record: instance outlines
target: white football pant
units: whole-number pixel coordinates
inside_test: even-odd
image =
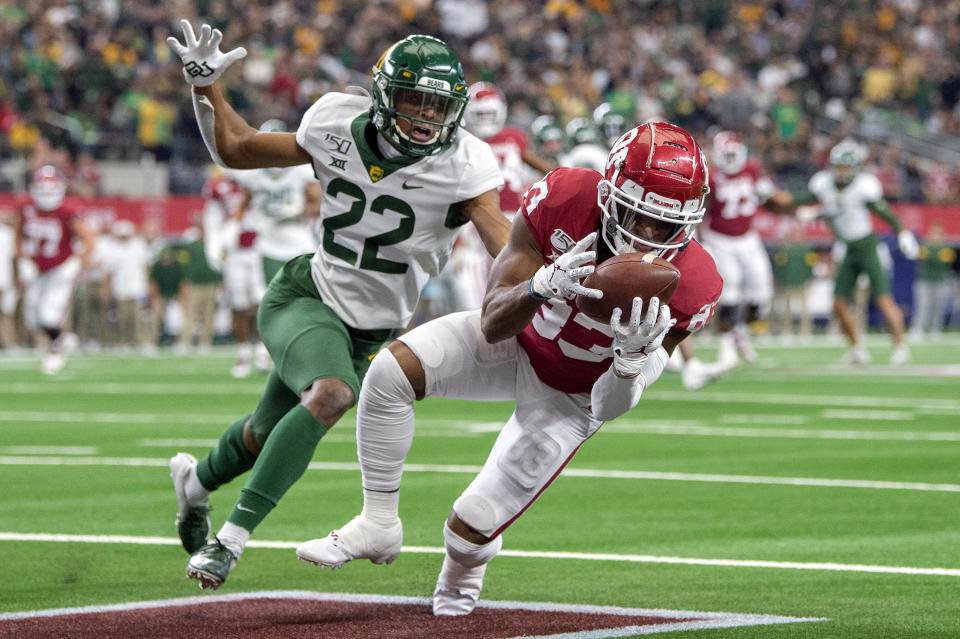
[[[705,231],[702,237],[716,262],[718,270],[723,280],[723,288],[719,302],[721,306],[757,305],[762,315],[769,309],[773,291],[773,277],[769,257],[758,234],[752,231],[742,236],[731,236]]]
[[[32,330],[44,328],[61,328],[65,322],[81,265],[78,258],[70,257],[63,263],[39,275],[28,284],[24,296],[24,318],[26,326]]]
[[[583,442],[596,432],[601,425],[589,412],[590,394],[571,395],[548,387],[539,380],[526,354],[514,337],[495,344],[487,343],[480,329],[480,310],[448,314],[418,327],[398,338],[419,357],[425,372],[425,396],[482,401],[516,400],[515,411],[501,431],[481,471],[456,501],[453,508],[462,521],[487,537],[496,537],[534,501],[561,471]],[[362,465],[364,453],[359,432],[364,426],[358,411],[358,444]]]

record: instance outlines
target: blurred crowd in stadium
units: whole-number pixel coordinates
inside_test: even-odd
[[[320,94],[352,85],[368,86],[370,68],[389,44],[410,33],[430,33],[444,38],[461,57],[469,81],[495,81],[509,104],[509,123],[528,132],[541,155],[555,160],[589,132],[604,146],[624,127],[653,118],[676,122],[705,142],[719,128],[736,132],[783,189],[803,189],[812,173],[826,165],[829,148],[848,135],[867,143],[872,166],[889,201],[957,204],[960,192],[960,5],[950,0],[839,0],[828,3],[798,0],[672,2],[633,0],[548,0],[529,4],[510,0],[320,0],[315,2],[226,0],[158,2],[45,0],[27,3],[0,2],[0,37],[12,45],[0,51],[0,160],[19,171],[0,171],[0,191],[24,191],[33,170],[52,163],[68,177],[70,193],[83,198],[102,193],[102,165],[119,160],[140,161],[145,153],[170,167],[167,193],[199,194],[208,176],[209,157],[198,132],[190,100],[183,88],[182,65],[165,42],[179,18],[202,19],[223,30],[225,42],[244,43],[250,54],[227,76],[230,103],[251,123],[275,118],[293,125]],[[89,275],[78,299],[77,327],[88,326],[97,300],[111,298],[95,289],[96,274]],[[133,229],[153,243],[152,264],[163,261],[156,229]],[[771,247],[775,265],[788,258],[782,247]],[[820,269],[830,262],[826,251],[820,250]],[[814,259],[803,258],[815,282]],[[191,243],[177,238],[175,247]]]
[[[230,99],[251,122],[275,118],[294,123],[319,94],[350,84],[365,85],[368,71],[386,46],[410,32],[432,33],[444,38],[461,57],[470,80],[494,80],[506,92],[514,125],[527,126],[540,114],[553,114],[563,124],[578,116],[589,116],[604,101],[630,120],[643,121],[656,115],[699,134],[710,124],[739,132],[786,188],[821,164],[832,137],[855,133],[872,143],[890,200],[956,200],[960,129],[957,107],[960,96],[960,25],[955,2],[841,0],[829,3],[795,0],[672,2],[609,0],[550,0],[534,3],[470,0],[323,0],[318,2],[213,0],[196,2],[50,1],[2,4],[0,31],[5,41],[22,43],[0,51],[0,129],[4,134],[0,155],[29,154],[42,137],[76,156],[85,150],[98,158],[139,158],[145,148],[162,160],[205,161],[189,104],[181,91],[180,65],[163,40],[175,30],[175,18],[204,16],[231,41],[246,42],[250,53],[233,76]],[[171,184],[173,192],[199,184]]]

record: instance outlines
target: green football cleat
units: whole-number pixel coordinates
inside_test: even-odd
[[[187,563],[186,574],[188,578],[198,580],[202,589],[218,589],[224,582],[226,578],[237,562],[237,557],[215,537],[212,541],[190,556]]]
[[[186,496],[185,486],[187,479],[191,472],[195,472],[197,461],[193,456],[186,453],[179,453],[169,461],[170,475],[173,481],[178,504],[178,513],[175,522],[180,540],[185,550],[192,555],[207,543],[211,526],[209,515],[211,509],[206,505],[194,505],[189,503]]]
[[[189,507],[184,514],[178,513],[176,520],[177,531],[184,549],[191,554],[203,547],[208,540],[211,524],[209,516],[210,507]]]

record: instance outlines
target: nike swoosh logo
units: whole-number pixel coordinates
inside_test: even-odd
[[[257,513],[257,511],[250,509],[238,504],[236,507],[239,510],[255,514]]]
[[[408,185],[406,181],[405,180],[402,184],[402,189],[405,190],[419,189],[424,188],[422,185]]]

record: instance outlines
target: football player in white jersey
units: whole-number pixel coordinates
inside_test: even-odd
[[[190,554],[186,574],[205,588],[219,588],[237,562],[253,530],[306,469],[319,440],[356,401],[362,379],[375,353],[410,321],[424,285],[444,266],[459,226],[472,221],[492,256],[505,244],[510,225],[500,211],[497,190],[503,182],[490,147],[459,127],[467,97],[465,76],[456,54],[443,42],[430,36],[412,35],[389,47],[373,69],[372,94],[327,93],[310,106],[295,133],[259,133],[232,109],[215,82],[229,65],[246,54],[243,48],[220,52],[221,32],[203,24],[198,37],[188,21],[182,20],[184,43],[171,36],[167,41],[184,62],[184,77],[191,86],[200,131],[215,162],[237,169],[311,165],[323,191],[318,251],[289,260],[269,283],[258,312],[259,332],[275,363],[255,411],[230,425],[217,446],[198,462],[186,452],[171,458],[170,469],[179,506],[177,527],[183,546]],[[211,491],[251,469],[250,474],[228,519],[211,540],[207,501]]]
[[[871,212],[888,222],[897,234],[898,246],[907,259],[916,259],[919,252],[917,240],[911,231],[905,229],[884,199],[881,182],[873,174],[861,170],[866,158],[866,150],[853,140],[845,139],[832,148],[829,155],[830,167],[815,174],[809,180],[809,193],[794,195],[796,204],[819,202],[822,206],[822,215],[847,250],[836,271],[833,309],[842,331],[851,345],[846,360],[854,364],[867,364],[870,360],[869,352],[862,346],[856,321],[851,309],[856,282],[861,273],[866,273],[870,279],[871,297],[884,316],[894,344],[890,362],[895,365],[908,363],[911,355],[904,341],[904,322],[902,312],[893,299],[889,280],[877,254],[879,239],[873,229]]]
[[[313,234],[304,217],[307,202],[321,198],[320,187],[309,164],[294,167],[228,171],[226,175],[243,188],[243,197],[228,226],[227,252],[224,265],[225,288],[234,314],[234,332],[238,347],[238,360],[230,372],[233,377],[245,377],[251,373],[255,349],[257,369],[266,372],[271,367],[269,354],[257,335],[255,323],[256,311],[268,283],[287,260],[302,254],[313,253],[317,247]],[[258,127],[261,132],[286,132],[287,128],[283,122],[271,118]]]
[[[687,131],[666,123],[648,123],[629,130],[614,144],[603,174],[587,168],[559,168],[529,188],[512,225],[509,242],[495,260],[482,310],[450,314],[415,328],[376,355],[358,401],[357,441],[363,482],[364,509],[357,517],[324,538],[303,542],[296,551],[301,560],[334,568],[360,557],[387,564],[402,550],[402,527],[398,512],[402,465],[414,435],[414,401],[428,396],[485,401],[515,401],[515,410],[502,429],[481,471],[456,501],[443,529],[446,554],[433,596],[434,615],[469,615],[478,600],[487,564],[500,552],[503,532],[537,500],[581,447],[602,425],[636,407],[644,390],[656,381],[675,346],[708,324],[723,286],[714,261],[691,235],[703,216],[708,182],[706,163],[697,143]],[[657,299],[634,299],[631,308],[614,310],[608,322],[593,320],[577,310],[576,295],[599,297],[603,294],[580,283],[599,264],[617,254],[640,251],[669,258],[682,276],[668,307]]]

